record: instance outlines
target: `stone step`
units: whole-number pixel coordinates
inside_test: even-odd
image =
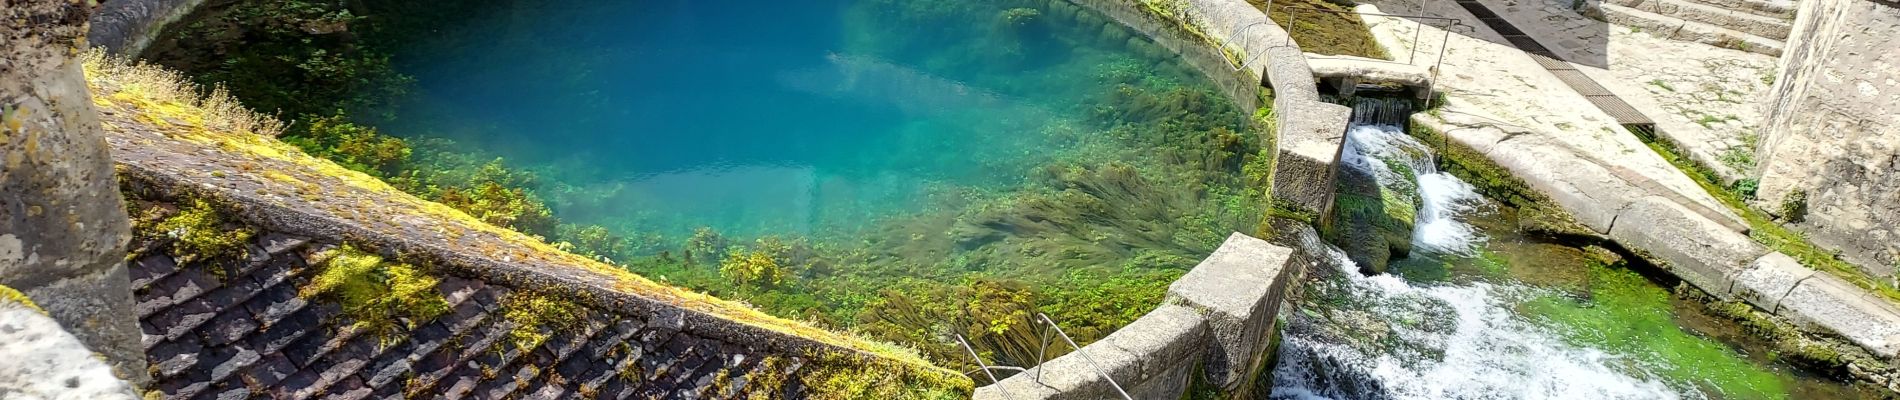
[[[1795,17],[1798,6],[1794,0],[1685,0],[1690,2],[1767,17],[1789,21]]]
[[[1610,4],[1626,7],[1661,15],[1673,17],[1687,21],[1693,21],[1776,40],[1786,40],[1792,27],[1789,21],[1771,17],[1683,0],[1607,0]]]
[[[1784,42],[1734,30],[1649,12],[1613,4],[1602,4],[1601,7],[1609,22],[1638,29],[1653,36],[1698,43],[1780,57]]]

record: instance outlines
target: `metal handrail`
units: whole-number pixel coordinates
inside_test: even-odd
[[[1079,346],[1049,318],[1046,314],[1038,313],[1038,315],[1048,327],[1054,329],[1059,336],[1073,348],[1075,349],[1074,353],[1082,357],[1096,374],[1110,384],[1123,399],[1128,400],[1133,400],[1131,396],[1112,378],[1102,371],[1097,363]]]
[[[1004,392],[1007,397],[1016,398],[1013,394],[1009,393],[1009,391],[996,383],[1001,383],[991,371],[991,367],[985,363],[980,355],[976,353],[961,334],[956,334],[955,337],[962,346],[973,358],[977,362],[984,374],[990,378],[993,386]]]

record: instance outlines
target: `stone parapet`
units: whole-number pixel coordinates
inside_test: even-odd
[[[1243,399],[1264,370],[1276,330],[1275,320],[1294,269],[1293,251],[1236,232],[1194,269],[1170,286],[1168,297],[1161,306],[1097,342],[989,386],[978,387],[975,398],[1004,400],[1051,399],[1119,399],[1115,384],[1135,399],[1173,399],[1200,386]]]

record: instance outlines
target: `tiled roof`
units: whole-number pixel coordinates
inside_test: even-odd
[[[325,398],[352,399],[414,398],[537,399],[580,398],[730,398],[744,392],[748,373],[790,375],[801,361],[795,359],[766,372],[756,351],[741,344],[702,339],[662,323],[652,323],[620,314],[582,309],[581,320],[558,332],[535,326],[550,338],[532,349],[518,348],[507,336],[518,324],[501,316],[500,305],[515,290],[475,279],[445,275],[438,286],[451,311],[413,330],[386,335],[361,333],[337,303],[300,297],[298,290],[312,279],[308,257],[330,244],[269,232],[256,239],[248,259],[180,265],[161,251],[139,257],[129,265],[154,388],[168,399]],[[787,385],[774,394],[773,398],[796,397],[797,385]]]

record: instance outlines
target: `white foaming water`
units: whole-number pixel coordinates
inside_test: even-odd
[[[1371,172],[1383,186],[1399,188],[1415,188],[1420,198],[1420,205],[1412,238],[1414,248],[1438,254],[1470,255],[1482,240],[1474,228],[1455,218],[1473,211],[1484,205],[1482,197],[1472,186],[1438,169],[1430,147],[1405,133],[1399,127],[1382,125],[1356,125],[1349,129],[1341,159],[1345,166]],[[1395,170],[1396,165],[1411,170],[1411,176]]]
[[[1391,399],[1675,399],[1683,396],[1664,382],[1637,371],[1620,368],[1615,356],[1598,350],[1569,345],[1541,327],[1516,315],[1507,301],[1523,289],[1479,283],[1416,285],[1392,275],[1363,276],[1345,254],[1304,230],[1302,248],[1322,252],[1344,282],[1338,286],[1346,304],[1296,315],[1287,328],[1274,373],[1274,399],[1368,398]],[[1418,249],[1441,254],[1474,252],[1482,239],[1475,229],[1456,218],[1485,204],[1471,185],[1436,170],[1428,147],[1392,127],[1357,126],[1350,130],[1342,163],[1372,171],[1382,180],[1400,175],[1383,161],[1392,160],[1415,170],[1421,205],[1413,241]]]

